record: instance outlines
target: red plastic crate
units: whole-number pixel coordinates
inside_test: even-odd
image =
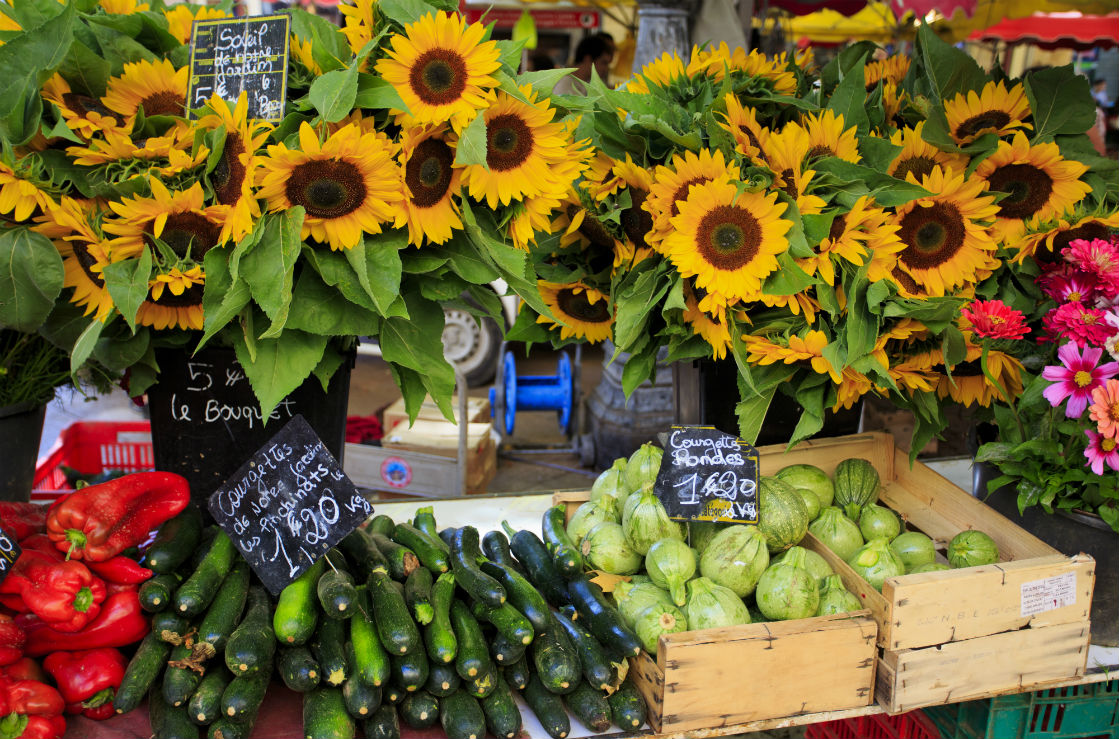
[[[808,725],[805,732],[805,739],[941,739],[941,735],[932,721],[919,710],[891,716],[886,714],[877,714],[824,722]]]
[[[150,424],[146,421],[132,422],[75,422],[63,430],[58,441],[36,467],[31,501],[46,502],[55,499],[60,493],[71,489],[61,468],[65,465],[87,475],[95,475],[107,470],[140,471],[154,469]]]

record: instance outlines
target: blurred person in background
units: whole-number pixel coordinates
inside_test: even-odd
[[[603,81],[607,81],[616,48],[614,40],[610,34],[599,32],[584,37],[576,47],[572,64],[575,68],[574,72],[563,78],[556,85],[553,94],[576,95],[585,95],[587,91],[587,84],[591,79],[593,69]]]

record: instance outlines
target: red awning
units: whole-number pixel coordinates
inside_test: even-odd
[[[867,0],[770,0],[764,5],[784,10],[796,16],[803,16],[826,8],[847,16],[851,16],[860,10],[867,4]],[[764,3],[756,2],[754,6],[756,10],[762,7]]]
[[[1119,13],[1112,13],[1105,16],[1086,15],[1074,13],[1035,14],[1024,18],[1007,18],[988,28],[976,31],[969,36],[969,40],[980,41],[1002,40],[1009,42],[1029,43],[1044,48],[1065,48],[1083,50],[1099,47],[1105,48],[1119,46]]]

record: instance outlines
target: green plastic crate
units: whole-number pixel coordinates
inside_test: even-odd
[[[1119,739],[1119,679],[1106,682],[997,697],[922,709],[947,739]]]

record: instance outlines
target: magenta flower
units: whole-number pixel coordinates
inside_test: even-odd
[[[1031,330],[1025,323],[1024,313],[1011,308],[1001,301],[997,300],[985,301],[977,300],[962,309],[961,313],[974,334],[980,338],[1007,339],[1017,340],[1022,338]]]
[[[1062,251],[1065,260],[1080,270],[1093,276],[1098,283],[1110,293],[1119,288],[1119,243],[1102,239],[1074,239]]]
[[[1060,304],[1071,302],[1075,303],[1088,304],[1093,297],[1097,282],[1091,275],[1077,271],[1067,264],[1060,264],[1057,269],[1052,269],[1042,274],[1037,280],[1038,285],[1046,295]]]
[[[1043,317],[1042,322],[1050,341],[1066,340],[1082,347],[1101,346],[1109,339],[1113,332],[1111,327],[1107,325],[1105,311],[1085,306],[1079,303],[1067,303],[1051,311]]]
[[[1070,418],[1079,418],[1085,411],[1091,399],[1092,391],[1119,372],[1119,362],[1110,362],[1098,365],[1103,352],[1101,348],[1086,347],[1080,354],[1075,343],[1068,343],[1061,346],[1058,351],[1058,357],[1064,366],[1046,366],[1042,372],[1042,377],[1054,383],[1043,391],[1044,397],[1055,407],[1068,398],[1065,414]]]
[[[1085,450],[1085,455],[1093,471],[1098,475],[1103,475],[1105,462],[1112,470],[1119,471],[1119,441],[1104,436],[1087,428],[1085,432],[1089,438],[1089,442]]]

